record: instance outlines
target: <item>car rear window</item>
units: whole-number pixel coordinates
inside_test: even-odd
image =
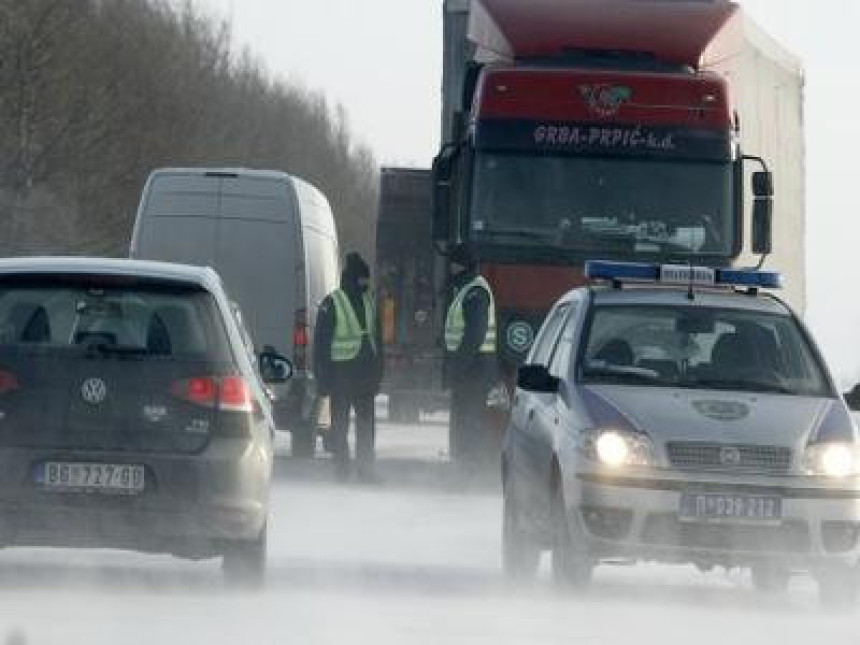
[[[0,347],[21,347],[98,349],[148,358],[168,359],[177,358],[228,361],[229,352],[225,329],[217,313],[217,306],[211,294],[199,288],[158,284],[115,284],[97,279],[89,280],[26,280],[19,285],[6,280],[0,282]]]

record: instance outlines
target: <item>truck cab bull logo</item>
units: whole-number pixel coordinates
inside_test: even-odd
[[[604,118],[615,116],[619,111],[622,105],[632,99],[633,93],[631,88],[624,86],[618,86],[606,84],[599,84],[595,85],[580,85],[579,90],[586,102],[590,111],[597,116]]]

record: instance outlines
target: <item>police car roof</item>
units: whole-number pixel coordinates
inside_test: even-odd
[[[760,293],[756,295],[741,293],[728,289],[708,288],[696,287],[693,292],[694,296],[693,300],[688,299],[689,291],[686,287],[670,286],[655,287],[650,285],[644,286],[627,284],[620,288],[614,288],[610,286],[596,286],[590,287],[594,296],[594,303],[600,305],[665,305],[692,307],[736,309],[783,315],[792,315],[789,307],[779,299],[768,293]]]

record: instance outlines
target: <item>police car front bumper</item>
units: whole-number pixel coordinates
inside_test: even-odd
[[[853,566],[860,561],[860,486],[835,486],[801,477],[765,477],[745,479],[742,484],[736,477],[713,474],[692,475],[670,471],[624,474],[596,470],[577,473],[574,489],[567,494],[569,520],[577,526],[589,553],[598,559],[621,558],[667,562],[692,562],[705,565],[744,566],[765,560],[782,562],[790,566],[813,569],[817,566],[832,566],[835,562]],[[744,500],[767,501],[776,503],[771,517],[698,517],[690,511],[690,502],[707,498],[728,503],[735,499],[740,506]]]

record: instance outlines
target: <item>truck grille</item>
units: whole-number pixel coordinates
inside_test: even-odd
[[[752,471],[770,473],[784,473],[789,470],[792,459],[792,452],[790,448],[770,446],[719,444],[712,443],[670,442],[667,446],[668,458],[673,467],[686,470]]]

